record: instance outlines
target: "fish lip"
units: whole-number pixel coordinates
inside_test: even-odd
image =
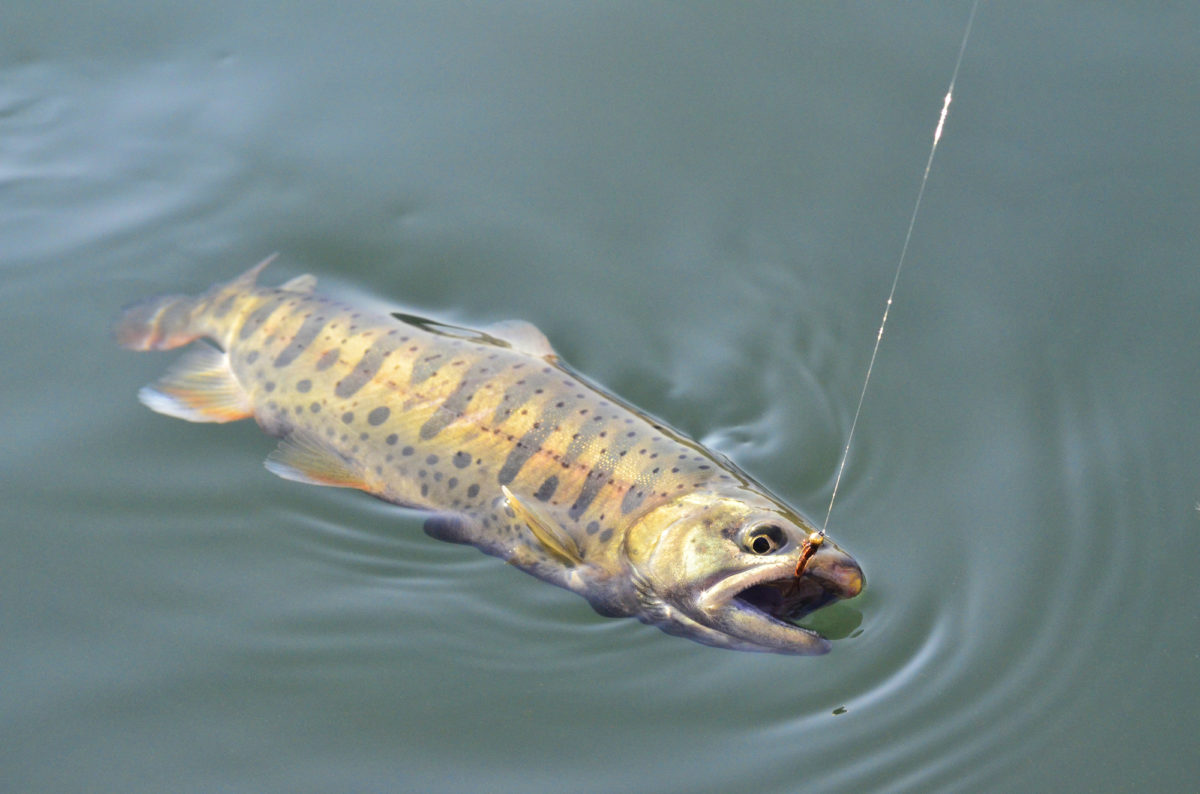
[[[697,617],[712,628],[736,638],[744,647],[769,652],[814,655],[827,653],[832,647],[829,641],[816,632],[799,626],[784,618],[799,617],[838,599],[852,597],[861,591],[863,579],[861,568],[847,554],[816,554],[800,579],[795,578],[796,560],[784,559],[725,575],[704,589],[695,601]],[[779,615],[760,599],[742,597],[758,586],[775,588]]]
[[[793,578],[795,565],[787,560],[779,563],[759,566],[743,571],[727,575],[705,589],[697,601],[697,606],[704,611],[710,611],[732,601],[741,593],[756,585]]]

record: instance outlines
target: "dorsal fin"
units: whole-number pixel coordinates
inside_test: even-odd
[[[310,294],[315,290],[317,283],[317,278],[311,274],[302,274],[291,279],[280,285],[279,289],[287,291],[305,294]]]
[[[509,320],[491,324],[481,329],[483,333],[506,342],[514,349],[536,357],[556,360],[558,355],[543,332],[531,323],[520,320]]]
[[[526,524],[535,538],[547,552],[568,565],[574,566],[583,562],[582,556],[575,541],[551,520],[544,517],[534,509],[518,499],[507,487],[502,485],[501,490],[509,506],[520,520]]]
[[[229,282],[229,287],[235,287],[239,289],[247,289],[255,287],[259,274],[279,256],[278,252],[274,252],[236,278]]]

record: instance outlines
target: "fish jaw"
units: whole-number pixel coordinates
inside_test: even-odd
[[[758,566],[724,576],[699,592],[691,611],[700,622],[730,638],[730,644],[748,650],[799,655],[820,655],[832,650],[829,641],[813,631],[790,622],[834,601],[854,597],[861,592],[864,581],[862,569],[849,555],[828,546],[810,558],[800,579],[795,577],[795,562],[790,559]]]

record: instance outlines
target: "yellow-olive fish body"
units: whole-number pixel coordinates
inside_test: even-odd
[[[223,422],[253,417],[266,432],[282,439],[265,466],[279,476],[303,482],[358,488],[390,502],[431,512],[426,530],[445,540],[470,543],[547,581],[581,594],[603,615],[628,615],[713,646],[808,655],[828,651],[828,641],[790,622],[821,605],[858,594],[864,579],[857,563],[827,539],[795,575],[811,524],[725,460],[586,382],[562,365],[541,332],[519,321],[472,331],[406,315],[374,314],[314,293],[315,279],[306,274],[275,288],[255,285],[265,261],[240,277],[198,296],[164,295],[128,307],[115,330],[120,345],[137,350],[168,350],[204,337],[218,346],[199,343],[138,397],[154,411],[192,421]]]

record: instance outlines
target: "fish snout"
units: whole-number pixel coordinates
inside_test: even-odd
[[[821,584],[826,590],[840,599],[847,599],[858,595],[864,587],[865,577],[861,567],[853,557],[829,543],[821,546],[809,560],[804,569],[804,576],[810,576]]]

